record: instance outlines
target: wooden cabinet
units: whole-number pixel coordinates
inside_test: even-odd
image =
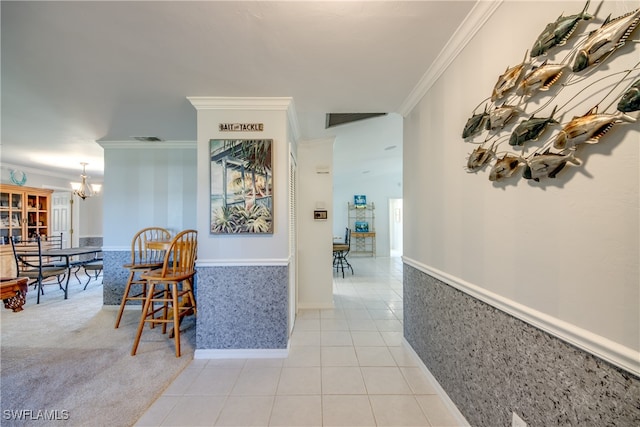
[[[363,254],[375,256],[376,252],[375,214],[375,207],[374,203],[369,203],[365,205],[356,205],[352,203],[348,203],[348,227],[352,230],[351,239],[351,246],[350,253],[357,254]]]
[[[51,198],[52,190],[41,189],[2,184],[0,187],[0,244],[9,244],[9,238],[13,236],[25,239],[38,235],[50,235],[50,216]]]

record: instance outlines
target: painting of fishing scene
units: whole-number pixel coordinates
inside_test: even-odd
[[[211,223],[211,234],[273,234],[273,208],[272,139],[210,139]]]

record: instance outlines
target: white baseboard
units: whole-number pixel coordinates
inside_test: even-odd
[[[194,359],[255,359],[262,358],[266,359],[281,358],[288,358],[288,349],[196,349],[194,353]]]
[[[142,309],[142,305],[140,304],[136,304],[138,305],[126,305],[124,309],[125,311],[132,310],[136,310],[141,311]],[[118,311],[120,307],[120,305],[104,305],[103,304],[102,309],[110,311]]]
[[[333,303],[329,304],[306,304],[298,303],[297,309],[300,310],[330,310],[335,309],[335,305]]]

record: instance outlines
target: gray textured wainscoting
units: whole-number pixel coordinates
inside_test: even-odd
[[[126,284],[129,271],[122,266],[131,261],[131,251],[108,251],[103,253],[103,305],[120,305]]]
[[[79,246],[82,247],[88,246],[92,246],[103,247],[103,237],[79,237]],[[89,260],[94,258],[95,254],[89,254],[87,255],[80,255],[78,258],[81,260]]]
[[[196,349],[286,349],[288,340],[288,266],[232,266],[198,267],[198,310],[196,328]]]
[[[406,339],[471,425],[492,427],[511,426],[512,412],[516,412],[529,426],[640,426],[640,382],[639,378],[462,292],[411,266],[404,264],[404,332]]]
[[[103,238],[101,237],[80,237],[79,240],[79,245],[80,247],[89,246],[97,246],[101,247],[103,244]]]

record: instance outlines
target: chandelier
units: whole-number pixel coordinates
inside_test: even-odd
[[[101,188],[101,184],[90,184],[88,180],[88,176],[86,174],[86,165],[89,164],[85,162],[81,162],[83,169],[81,176],[81,182],[72,182],[71,185],[73,189],[73,194],[78,196],[83,200],[87,198],[95,195],[99,192]]]

